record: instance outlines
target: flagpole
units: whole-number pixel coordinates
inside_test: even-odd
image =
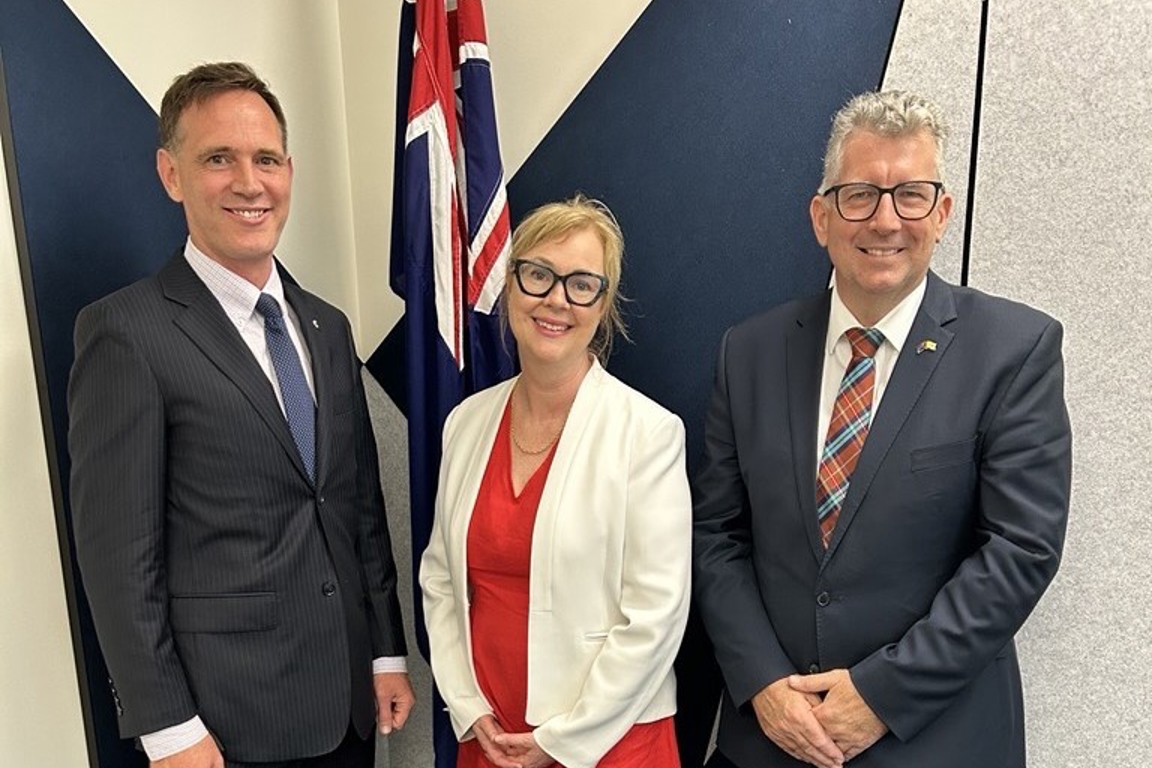
[[[983,92],[984,67],[985,63],[989,4],[988,0],[983,0],[981,4],[981,16],[976,76],[975,81],[973,114],[969,164],[969,169],[960,284],[967,287],[969,280],[971,238],[977,174],[977,164]]]

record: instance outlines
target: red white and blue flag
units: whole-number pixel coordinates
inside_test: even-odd
[[[398,92],[398,120],[390,285],[405,301],[407,397],[413,551],[417,564],[431,531],[443,422],[450,410],[467,395],[505,379],[514,372],[513,342],[503,343],[497,311],[510,247],[509,213],[497,132],[482,0],[405,0],[402,10]],[[433,705],[437,768],[455,765],[455,741],[438,696]],[[415,606],[418,641],[427,656],[419,594]]]

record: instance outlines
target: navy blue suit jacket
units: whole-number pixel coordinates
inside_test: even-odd
[[[1071,435],[1063,394],[1062,329],[1058,321],[1022,305],[945,283],[930,272],[925,296],[871,426],[829,547],[821,547],[815,504],[818,401],[831,293],[781,306],[729,330],[722,344],[705,432],[705,459],[695,484],[695,595],[727,684],[719,737],[719,748],[741,768],[800,765],[763,735],[748,701],[763,687],[789,674],[847,668],[859,692],[891,732],[851,763],[862,768],[1024,765],[1022,698],[1013,638],[1056,572],[1064,539],[1070,490]],[[935,349],[920,348],[921,340],[935,341]]]

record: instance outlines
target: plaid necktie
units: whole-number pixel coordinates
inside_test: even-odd
[[[315,403],[308,387],[299,356],[286,330],[279,304],[270,294],[262,293],[257,302],[256,309],[264,318],[264,327],[266,342],[279,384],[286,419],[295,443],[310,480],[315,481]]]
[[[845,331],[852,350],[852,355],[837,393],[819,468],[816,492],[818,515],[824,548],[829,546],[842,503],[847,493],[851,477],[868,433],[872,408],[875,374],[874,356],[884,337],[880,330],[853,328]]]

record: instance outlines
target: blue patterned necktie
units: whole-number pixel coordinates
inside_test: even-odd
[[[263,316],[266,341],[279,384],[286,419],[295,443],[310,480],[315,481],[315,404],[304,374],[299,356],[287,332],[279,304],[270,294],[261,293],[255,308]]]

